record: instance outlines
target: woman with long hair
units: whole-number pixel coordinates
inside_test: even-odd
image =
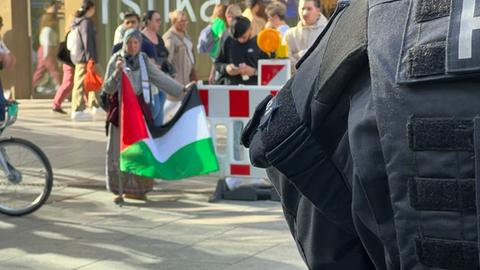
[[[168,62],[169,53],[162,38],[159,34],[161,23],[161,17],[159,12],[154,10],[149,10],[144,14],[143,19],[144,27],[142,31],[143,41],[150,44],[155,48],[155,62],[160,68],[164,72],[172,76],[175,74],[175,69],[172,64]]]
[[[73,121],[92,120],[93,118],[92,114],[85,112],[87,106],[83,98],[84,90],[83,82],[85,78],[87,62],[89,61],[98,62],[97,47],[95,39],[96,33],[95,27],[92,19],[91,18],[95,13],[95,3],[91,0],[84,0],[80,9],[76,11],[74,20],[72,24],[72,31],[76,28],[78,28],[79,34],[76,47],[80,48],[78,53],[71,54],[71,59],[75,66],[74,85],[72,91],[72,104],[71,117]],[[88,106],[93,113],[97,106],[98,107],[97,97],[95,92],[88,92]]]

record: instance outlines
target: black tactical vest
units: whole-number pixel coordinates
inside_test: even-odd
[[[478,252],[479,216],[476,210],[480,200],[476,198],[477,180],[480,168],[480,0],[354,0],[339,2],[337,9],[325,30],[300,64],[297,73],[275,97],[267,99],[258,106],[256,114],[244,131],[243,142],[250,150],[252,164],[266,169],[270,179],[280,194],[286,218],[301,253],[310,269],[480,269]]]

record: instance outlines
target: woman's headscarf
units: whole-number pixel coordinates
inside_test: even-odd
[[[145,60],[141,54],[142,35],[140,31],[136,29],[127,29],[124,35],[123,42],[122,54],[125,60],[125,64],[131,71],[135,71],[140,69],[140,75],[142,83],[141,83],[144,100],[146,104],[153,104],[152,99],[152,91],[150,91],[150,84],[146,66]],[[127,45],[128,41],[133,38],[139,40],[140,49],[138,54],[134,55],[127,55]]]
[[[141,52],[142,35],[140,31],[136,29],[131,28],[131,29],[126,30],[123,37],[123,47],[122,47],[124,58],[125,56],[126,65],[132,70],[136,70],[140,67],[139,62],[139,55],[140,54],[134,55],[128,55],[127,52],[127,45],[128,41],[132,38],[134,38],[138,40],[140,44],[140,49],[139,53]]]

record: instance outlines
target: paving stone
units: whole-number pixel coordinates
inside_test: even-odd
[[[173,182],[158,181],[154,192],[150,192],[148,202],[126,200],[122,208],[113,203],[111,193],[105,190],[105,148],[106,140],[103,120],[99,116],[96,121],[74,123],[67,117],[55,115],[50,112],[50,101],[46,100],[21,101],[20,117],[14,125],[3,136],[16,136],[31,140],[43,149],[51,161],[55,173],[54,187],[50,198],[44,206],[34,213],[23,217],[15,218],[3,216],[0,222],[0,269],[40,269],[53,270],[60,269],[91,270],[95,269],[136,270],[148,269],[177,270],[189,269],[202,270],[272,269],[281,270],[302,270],[307,269],[298,253],[283,216],[279,202],[263,201],[248,202],[236,201],[224,201],[209,203],[208,198],[213,193],[218,177],[210,175]]]

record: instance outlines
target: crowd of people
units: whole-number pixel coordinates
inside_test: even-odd
[[[287,1],[281,0],[249,0],[244,10],[237,4],[215,4],[209,25],[200,34],[198,38],[188,35],[189,18],[184,11],[175,10],[168,13],[171,26],[164,34],[160,33],[162,20],[161,13],[155,10],[149,10],[141,16],[131,11],[122,12],[123,22],[116,28],[113,39],[112,54],[122,50],[124,33],[131,28],[140,30],[142,34],[142,50],[157,67],[180,83],[185,84],[200,79],[195,68],[195,46],[199,53],[207,53],[212,61],[208,83],[213,84],[257,84],[257,60],[270,57],[260,50],[256,41],[257,34],[265,28],[277,29],[280,33],[283,43],[287,45],[292,68],[311,45],[328,22],[322,13],[319,0],[301,0],[298,4],[298,13],[300,20],[296,26],[291,27],[286,23]],[[64,39],[58,35],[58,1],[50,1],[46,4],[44,13],[39,21],[39,45],[36,53],[37,59],[32,81],[32,88],[41,91],[41,84],[44,80],[45,74],[49,75],[56,91],[52,106],[52,111],[61,114],[68,114],[62,107],[62,101],[71,96],[71,119],[75,121],[91,120],[97,111],[102,110],[102,100],[98,92],[92,91],[87,93],[82,89],[88,62],[98,63],[95,25],[92,19],[95,13],[94,1],[84,0],[77,12],[66,23],[66,35]],[[81,52],[70,58],[65,52],[68,33],[75,28],[79,29],[81,41],[78,45]],[[166,106],[179,106],[167,97]],[[97,71],[102,74],[102,70]]]
[[[154,100],[155,108],[150,108],[155,125],[161,125],[172,116],[167,114],[168,110],[173,111],[177,107],[187,85],[199,80],[195,66],[195,46],[202,53],[207,53],[213,62],[208,82],[212,84],[257,84],[257,68],[258,60],[268,58],[267,54],[259,49],[256,39],[257,33],[266,28],[277,29],[290,49],[289,55],[293,66],[314,41],[326,23],[326,18],[322,15],[319,0],[302,0],[299,4],[300,23],[291,29],[285,21],[286,1],[272,0],[250,0],[245,11],[237,4],[216,4],[210,23],[198,38],[192,38],[188,33],[189,18],[186,13],[180,10],[170,11],[169,18],[171,26],[162,36],[160,32],[162,20],[161,13],[155,10],[149,10],[142,15],[129,11],[123,12],[123,20],[114,33],[111,56],[105,72],[97,70],[100,74],[105,73],[102,91],[85,91],[84,80],[89,69],[98,69],[98,58],[95,23],[92,19],[96,10],[94,0],[84,0],[81,6],[66,24],[64,40],[58,36],[57,1],[50,1],[45,7],[45,12],[40,19],[39,46],[37,52],[37,61],[32,82],[32,88],[39,87],[40,82],[46,73],[50,75],[57,89],[52,105],[52,111],[61,114],[68,114],[62,107],[62,102],[71,95],[71,105],[70,116],[73,121],[92,120],[96,112],[102,109],[106,110],[108,142],[107,151],[107,186],[112,193],[119,195],[118,184],[122,178],[124,196],[137,199],[146,199],[146,195],[153,187],[153,180],[131,175],[120,173],[118,166],[119,146],[119,136],[118,123],[119,115],[117,94],[120,86],[120,74],[123,69],[127,74],[137,95],[141,95],[146,89]],[[10,68],[16,61],[2,40],[0,44],[0,61],[2,68]],[[58,60],[62,62],[63,78],[58,64]],[[0,103],[6,103],[2,99],[0,94]],[[117,196],[116,201],[123,199]]]
[[[298,8],[300,20],[296,26],[291,28],[286,22],[287,2],[278,0],[273,1],[257,0],[250,0],[246,9],[241,14],[241,9],[235,4],[229,5],[225,12],[225,34],[218,38],[219,50],[216,56],[209,55],[214,59],[214,67],[209,78],[209,83],[224,84],[243,84],[250,85],[257,84],[257,69],[258,60],[268,58],[268,55],[260,50],[257,44],[257,36],[264,28],[272,28],[278,30],[282,38],[282,42],[287,45],[289,58],[293,67],[313,43],[327,24],[327,20],[321,11],[320,0],[305,0],[299,1]]]

